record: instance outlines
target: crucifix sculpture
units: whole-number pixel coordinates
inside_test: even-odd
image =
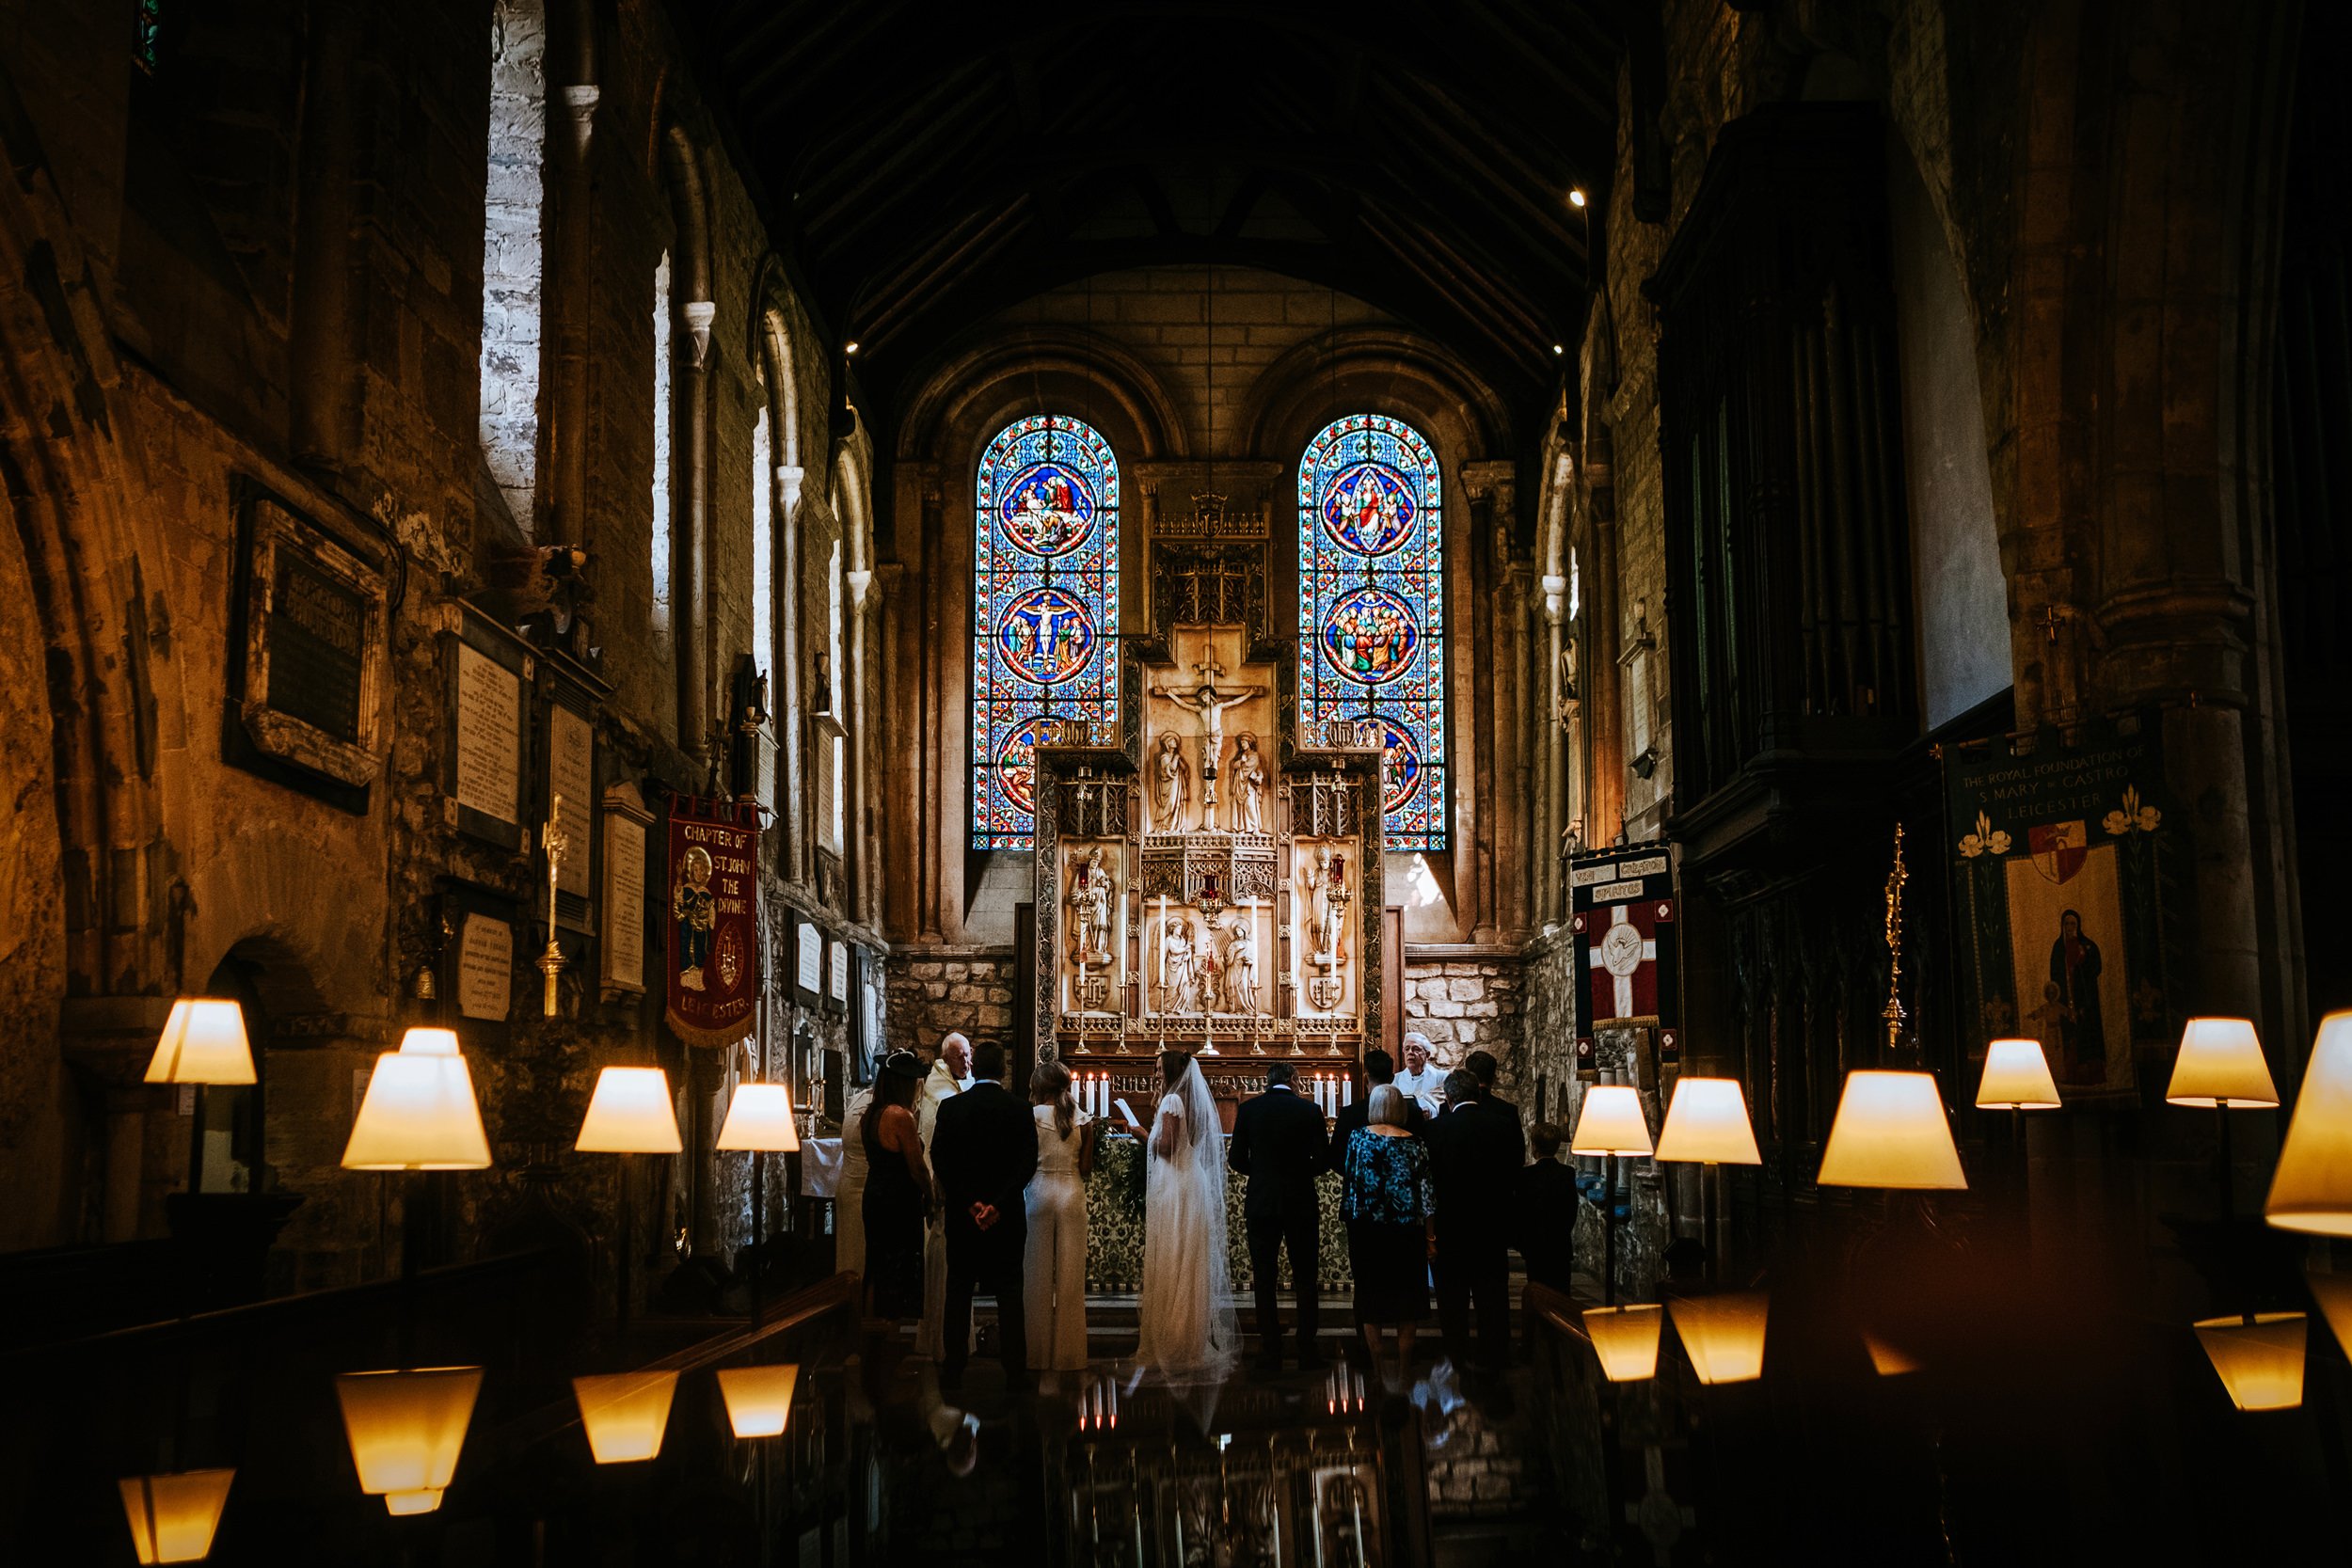
[[[1211,657],[1192,665],[1200,679],[1194,687],[1156,686],[1152,691],[1179,706],[1200,714],[1202,728],[1199,742],[1203,786],[1199,829],[1211,831],[1216,803],[1216,782],[1224,741],[1223,712],[1266,691],[1262,685],[1224,689],[1214,684],[1226,671]]]

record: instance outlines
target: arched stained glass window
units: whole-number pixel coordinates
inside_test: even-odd
[[[1390,417],[1366,414],[1340,418],[1316,435],[1301,457],[1298,473],[1300,596],[1298,712],[1303,728],[1341,720],[1369,720],[1378,725],[1384,745],[1385,843],[1390,849],[1438,850],[1446,847],[1446,657],[1439,467],[1433,448],[1416,429]]]
[[[1032,752],[1043,721],[1083,721],[1096,744],[1115,743],[1119,725],[1119,468],[1106,438],[1083,422],[1059,415],[1037,415],[1009,424],[986,447],[977,472],[972,784],[974,848],[1024,850],[1033,846]]]

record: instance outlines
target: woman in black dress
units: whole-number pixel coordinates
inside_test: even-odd
[[[874,1098],[859,1130],[867,1158],[867,1176],[862,1202],[866,1252],[865,1276],[868,1313],[874,1318],[900,1321],[921,1317],[923,1307],[923,1259],[925,1218],[934,1200],[932,1184],[912,1107],[923,1069],[912,1053],[893,1053],[877,1077]]]

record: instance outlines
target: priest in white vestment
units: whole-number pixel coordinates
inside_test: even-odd
[[[1447,1069],[1436,1060],[1432,1044],[1425,1035],[1417,1031],[1406,1034],[1403,1044],[1405,1065],[1392,1081],[1401,1093],[1417,1102],[1425,1117],[1437,1117],[1444,1103],[1443,1083]]]

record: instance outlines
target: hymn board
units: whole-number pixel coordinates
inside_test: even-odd
[[[1303,1080],[1350,1074],[1378,1035],[1382,998],[1381,761],[1376,728],[1345,721],[1315,735],[1296,735],[1295,650],[1267,637],[1267,519],[1262,511],[1227,512],[1222,496],[1198,495],[1188,516],[1152,519],[1150,633],[1121,649],[1122,735],[1114,746],[1074,722],[1042,735],[1034,757],[1037,1057],[1061,1059],[1093,1094],[1120,1097],[1147,1119],[1157,1092],[1155,1054],[1163,1046],[1194,1054],[1222,1102],[1260,1091],[1267,1061],[1289,1058]]]

